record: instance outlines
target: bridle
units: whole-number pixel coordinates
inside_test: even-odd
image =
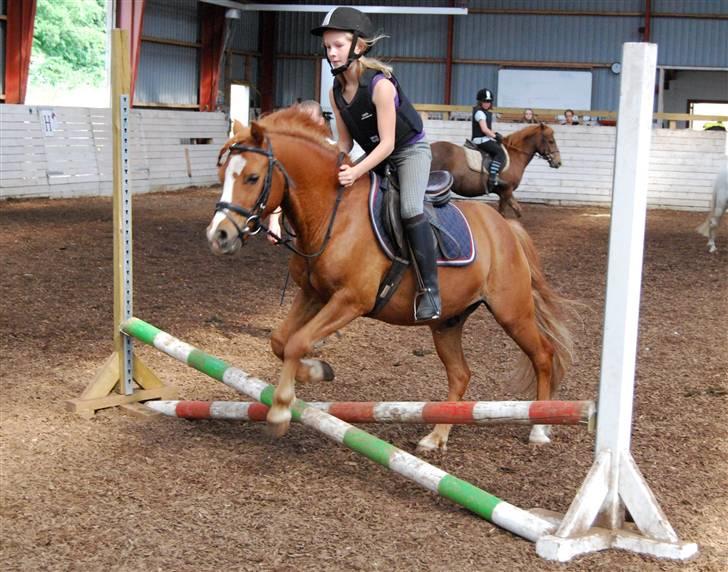
[[[266,136],[265,140],[266,148],[244,145],[235,143],[219,154],[217,165],[221,166],[232,152],[249,152],[264,155],[268,160],[268,167],[262,188],[251,211],[241,206],[228,202],[220,201],[215,204],[215,212],[222,212],[235,228],[241,241],[247,236],[254,236],[262,230],[275,239],[277,244],[281,244],[296,254],[306,258],[314,258],[320,256],[325,249],[330,239],[334,221],[342,198],[344,189],[343,185],[338,185],[335,204],[328,225],[324,240],[319,250],[312,254],[304,253],[294,246],[290,238],[282,238],[269,229],[260,219],[267,205],[271,189],[274,169],[278,168],[284,180],[284,188],[281,203],[285,201],[292,185],[290,177],[284,167],[274,155],[270,140]],[[230,215],[230,211],[240,215],[246,219],[241,227]],[[343,160],[345,153],[339,153],[337,164],[337,171]]]
[[[550,150],[548,150],[545,152],[541,151],[537,146],[534,154],[540,158],[547,161],[549,165],[553,167],[554,163],[553,156]],[[530,155],[530,152],[522,149],[510,143],[507,143],[507,147],[526,155]],[[545,136],[542,130],[540,134],[542,144],[546,145]]]
[[[215,206],[215,212],[222,212],[238,231],[238,237],[242,240],[245,235],[255,236],[263,229],[270,232],[260,221],[261,216],[265,209],[270,195],[274,168],[278,168],[284,179],[284,198],[290,187],[290,178],[282,164],[275,158],[270,141],[266,138],[267,148],[249,146],[236,143],[227,148],[227,155],[224,150],[218,158],[217,166],[221,166],[234,151],[241,152],[251,152],[266,156],[268,160],[268,169],[260,192],[251,211],[229,202],[218,201]],[[237,213],[246,219],[242,227],[230,216],[229,211]]]

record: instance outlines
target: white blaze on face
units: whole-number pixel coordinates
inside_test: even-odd
[[[222,196],[221,195],[220,202],[232,203],[233,190],[236,177],[240,175],[244,168],[247,160],[241,155],[237,154],[230,157],[225,173]],[[212,221],[207,230],[207,236],[208,240],[212,240],[218,226],[226,217],[225,213],[217,211]]]

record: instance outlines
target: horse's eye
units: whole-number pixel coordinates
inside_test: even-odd
[[[259,179],[259,175],[255,174],[250,174],[252,175],[248,175],[245,179],[245,183],[248,184],[252,184],[256,183]]]

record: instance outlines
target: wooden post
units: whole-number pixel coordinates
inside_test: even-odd
[[[131,197],[129,167],[125,151],[129,136],[128,119],[129,94],[131,81],[129,35],[127,30],[115,29],[112,32],[111,99],[113,158],[113,341],[114,351],[105,362],[79,398],[66,401],[67,408],[88,419],[99,409],[115,406],[121,406],[140,415],[147,415],[147,409],[132,407],[137,402],[153,399],[172,399],[177,393],[175,389],[162,383],[156,375],[134,355],[130,340],[121,333],[120,327],[123,320],[132,315],[132,260]]]

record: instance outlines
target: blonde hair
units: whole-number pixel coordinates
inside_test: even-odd
[[[365,56],[361,56],[359,60],[363,68],[373,69],[382,72],[387,78],[391,78],[393,74],[393,67],[385,63],[378,59]],[[383,34],[379,34],[373,38],[360,38],[370,50],[377,42],[389,36]]]
[[[362,68],[373,69],[382,72],[387,78],[391,78],[393,74],[393,67],[385,63],[378,59],[365,56],[362,56],[357,60]],[[377,43],[382,39],[390,36],[383,34],[379,34],[372,38],[359,38],[359,40],[366,45],[367,49],[371,49]],[[349,41],[353,41],[353,33],[347,31],[346,35]],[[343,82],[343,77],[338,80]]]

